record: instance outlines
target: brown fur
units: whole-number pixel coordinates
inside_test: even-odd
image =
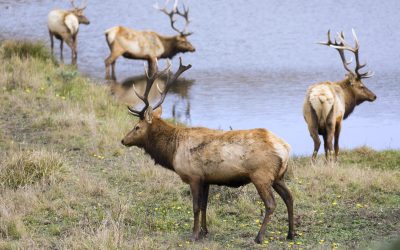
[[[289,224],[288,239],[294,238],[293,218],[293,199],[283,180],[287,168],[290,146],[281,139],[264,129],[241,130],[224,132],[219,130],[213,130],[205,128],[186,128],[172,125],[163,121],[158,115],[153,118],[141,117],[133,130],[128,133],[122,141],[125,146],[136,146],[142,148],[160,165],[177,173],[184,182],[190,185],[193,198],[194,222],[192,240],[198,240],[200,232],[207,233],[206,218],[206,213],[209,185],[213,184],[234,187],[245,185],[251,182],[256,186],[257,190],[265,204],[266,212],[263,223],[255,240],[258,244],[262,242],[267,223],[276,206],[272,191],[273,187],[284,200],[288,210]],[[201,226],[198,218],[201,210]]]
[[[149,74],[151,74],[154,69],[158,59],[163,58],[173,58],[177,53],[194,52],[195,50],[191,43],[187,40],[187,36],[183,35],[169,36],[163,36],[151,31],[141,31],[119,26],[106,30],[106,40],[110,50],[110,55],[105,60],[106,74],[106,78],[110,79],[110,65],[111,67],[111,78],[115,80],[115,63],[118,57],[122,56],[129,59],[147,60],[150,70]],[[128,46],[133,46],[133,48]]]
[[[331,159],[330,155],[333,153],[332,143],[334,138],[335,159],[337,159],[339,151],[339,139],[341,128],[341,124],[342,120],[347,118],[353,111],[356,106],[366,101],[373,101],[376,99],[376,95],[365,86],[360,79],[349,72],[343,80],[335,82],[324,82],[312,85],[308,89],[303,108],[303,116],[308,125],[309,132],[314,142],[314,151],[312,157],[314,161],[316,157],[320,146],[320,140],[318,135],[322,135],[324,140],[324,146],[327,161]],[[321,96],[327,97],[319,100],[312,101]],[[331,100],[332,104],[323,105]],[[320,100],[320,105],[314,104]],[[324,118],[322,114],[326,114]]]

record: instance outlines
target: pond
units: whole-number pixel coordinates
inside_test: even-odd
[[[400,31],[398,27],[400,20],[400,0],[376,1],[371,0],[337,1],[320,0],[298,1],[222,0],[218,1],[187,1],[192,21],[188,29],[195,33],[188,38],[196,48],[196,52],[182,55],[184,63],[189,63],[194,66],[182,76],[186,79],[179,82],[167,97],[164,106],[164,117],[175,116],[192,126],[203,126],[216,129],[245,129],[262,127],[270,130],[290,143],[295,154],[311,154],[312,142],[302,115],[302,107],[306,89],[310,84],[327,80],[334,81],[343,79],[345,72],[337,52],[333,49],[315,43],[325,40],[327,30],[344,31],[350,39],[351,27],[356,30],[360,43],[360,60],[368,63],[367,68],[375,71],[375,76],[363,82],[379,97],[372,103],[364,103],[356,108],[355,112],[343,123],[341,138],[341,148],[350,148],[366,145],[376,149],[400,148],[400,74],[398,69],[400,64]],[[90,26],[81,26],[78,42],[78,67],[85,74],[98,79],[103,79],[105,74],[104,60],[110,53],[103,34],[105,30],[118,24],[138,29],[150,29],[166,35],[175,35],[166,16],[152,7],[155,1],[122,0],[110,1],[98,1],[90,0],[86,13],[91,22]],[[55,7],[69,8],[69,1],[29,0],[9,1],[0,1],[0,39],[13,38],[40,39],[49,42],[46,24],[47,13]],[[128,100],[133,93],[129,88],[129,79],[139,80],[143,72],[143,61],[136,61],[120,58],[117,62],[118,85],[113,84],[113,93]],[[173,61],[174,69],[178,67],[177,56]],[[64,54],[70,56],[68,47]],[[165,61],[159,63],[164,66]]]

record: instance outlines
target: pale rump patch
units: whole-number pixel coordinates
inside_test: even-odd
[[[279,172],[278,176],[282,176],[286,171],[287,169],[287,165],[289,160],[289,156],[291,149],[290,145],[288,144],[280,138],[276,136],[270,132],[269,135],[269,139],[274,148],[275,154],[280,157],[282,161],[282,165]]]
[[[107,36],[107,40],[109,44],[112,44],[115,39],[116,35],[118,32],[120,28],[119,26],[116,26],[106,30],[105,33]]]
[[[79,22],[77,18],[74,14],[67,14],[65,18],[65,24],[68,28],[70,30],[71,34],[76,34],[78,32],[79,28]]]
[[[319,125],[321,127],[323,127],[326,122],[327,117],[329,113],[333,107],[334,103],[334,96],[329,86],[323,85],[316,85],[318,86],[314,86],[310,89],[309,100],[309,101],[317,116]]]

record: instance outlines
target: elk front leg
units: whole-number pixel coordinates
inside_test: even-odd
[[[199,239],[200,229],[199,217],[200,213],[200,201],[203,195],[202,192],[202,186],[203,184],[199,181],[192,181],[190,184],[191,194],[192,192],[193,204],[193,209],[194,217],[193,232],[191,237],[191,241],[195,241]]]
[[[208,200],[209,190],[209,184],[204,184],[203,187],[201,201],[200,207],[201,211],[201,232],[203,235],[207,235],[208,233],[207,225],[206,220],[206,213]]]
[[[265,207],[265,215],[260,229],[255,239],[255,243],[262,244],[264,235],[265,233],[267,223],[270,221],[270,218],[274,211],[276,206],[276,204],[271,188],[270,184],[265,182],[259,181],[252,182],[255,186],[260,196],[264,203]]]
[[[290,191],[289,190],[283,180],[278,180],[273,186],[274,190],[278,193],[285,203],[287,208],[289,228],[287,238],[288,239],[292,240],[293,239],[295,235],[294,231],[293,206],[293,198]]]
[[[341,121],[339,121],[336,123],[335,134],[334,146],[335,152],[335,161],[339,160],[338,159],[339,147],[339,138],[341,130]]]

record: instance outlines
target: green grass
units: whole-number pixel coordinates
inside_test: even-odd
[[[278,206],[267,229],[265,245],[259,246],[252,242],[258,231],[263,209],[262,204],[254,187],[250,185],[237,189],[215,186],[211,187],[208,214],[209,236],[195,243],[188,242],[193,221],[191,199],[189,187],[181,181],[177,175],[158,166],[138,148],[124,148],[120,143],[121,139],[132,127],[136,119],[128,115],[125,105],[117,103],[110,95],[109,86],[97,84],[90,79],[83,77],[74,67],[54,64],[48,57],[36,56],[36,50],[24,49],[15,49],[10,55],[0,54],[0,152],[1,183],[0,188],[0,249],[36,248],[77,249],[157,249],[161,248],[220,249],[226,248],[241,249],[351,249],[362,249],[373,248],[398,239],[400,232],[400,150],[375,151],[366,147],[341,152],[340,163],[335,166],[326,166],[322,155],[315,166],[311,166],[309,157],[294,157],[291,162],[287,182],[295,198],[295,223],[298,236],[294,241],[287,241],[285,237],[287,232],[286,211],[284,204],[276,195]],[[6,41],[9,47],[18,48],[20,42]],[[1,46],[0,53],[5,53]]]

